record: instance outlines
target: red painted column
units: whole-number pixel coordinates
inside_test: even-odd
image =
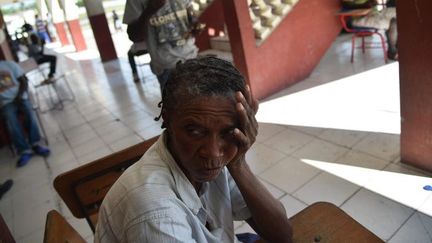
[[[65,27],[64,22],[60,22],[58,23],[54,23],[55,28],[59,39],[62,45],[63,46],[68,45],[70,44],[68,39],[67,37],[67,33]]]
[[[50,11],[52,16],[52,20],[57,33],[58,39],[59,39],[62,46],[65,46],[70,44],[65,26],[65,20],[63,11],[60,7],[58,0],[46,0],[46,2],[47,6]]]
[[[251,88],[256,97],[256,93],[254,90],[254,86],[251,82],[251,74],[249,71],[247,62],[250,60],[250,43],[255,41],[253,32],[252,25],[249,15],[247,1],[223,0],[223,7],[225,19],[230,40],[231,50],[233,57],[235,65],[245,77]]]
[[[13,55],[9,44],[6,37],[6,28],[5,24],[1,10],[0,11],[0,60],[9,60],[14,61]]]
[[[400,91],[401,113],[402,118],[401,127],[401,158],[402,162],[416,166],[432,172],[432,68],[432,32],[430,31],[432,24],[432,16],[429,10],[432,9],[432,1],[428,0],[418,0],[414,1],[397,1],[397,18],[398,36],[400,84]]]
[[[77,52],[84,50],[88,49],[87,48],[86,44],[78,18],[78,8],[75,3],[75,0],[64,0],[63,6],[66,22],[70,32],[73,43]]]
[[[81,27],[78,19],[72,19],[74,20],[70,20],[66,21],[67,24],[69,28],[73,43],[77,52],[82,51],[87,49],[86,43],[84,37],[82,33]]]
[[[101,0],[85,0],[84,2],[89,20],[100,55],[102,62],[109,61],[117,58],[116,50],[115,49],[106,17]]]

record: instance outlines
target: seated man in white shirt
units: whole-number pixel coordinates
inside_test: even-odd
[[[342,7],[345,9],[351,9],[374,8],[368,15],[360,17],[353,18],[351,23],[352,27],[357,28],[371,28],[381,30],[385,30],[386,35],[387,39],[387,57],[393,60],[398,60],[397,39],[396,9],[396,0],[342,0]],[[384,9],[379,10],[378,6]],[[387,7],[383,8],[384,4]]]
[[[272,196],[252,172],[245,159],[245,154],[255,141],[258,129],[258,124],[255,117],[259,102],[254,99],[243,77],[231,63],[212,57],[203,57],[179,63],[171,73],[162,95],[162,105],[161,116],[163,120],[162,126],[165,130],[159,139],[144,155],[139,161],[126,170],[106,195],[99,212],[99,217],[94,242],[238,242],[234,230],[233,220],[245,220],[265,240],[272,242],[292,242],[292,230],[284,208],[281,203]]]

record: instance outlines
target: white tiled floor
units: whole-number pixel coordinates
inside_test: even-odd
[[[270,190],[285,206],[290,217],[317,200],[333,202],[384,240],[392,242],[432,242],[432,194],[422,189],[425,184],[432,184],[431,174],[399,163],[399,123],[398,69],[396,62],[373,70],[383,64],[382,52],[378,49],[356,54],[354,64],[349,63],[350,47],[349,36],[341,36],[334,43],[310,77],[262,101],[258,117],[260,124],[259,135],[247,158],[253,170]],[[15,184],[0,202],[0,211],[18,242],[42,242],[46,213],[51,209],[58,209],[67,219],[88,241],[92,241],[92,234],[86,222],[74,218],[52,187],[52,181],[58,174],[129,146],[160,133],[160,124],[152,119],[158,115],[159,87],[155,78],[150,72],[148,66],[141,67],[144,82],[134,84],[125,55],[128,45],[123,32],[113,36],[117,43],[124,43],[116,47],[118,53],[123,53],[120,59],[102,64],[93,51],[78,53],[67,53],[69,48],[58,48],[60,69],[68,72],[77,100],[67,104],[64,110],[55,110],[41,115],[53,153],[47,160],[36,156],[26,167],[15,169],[15,159],[7,148],[0,149],[0,179],[13,178]],[[238,232],[251,230],[246,224],[236,222]],[[344,78],[357,73],[361,74],[348,78]]]

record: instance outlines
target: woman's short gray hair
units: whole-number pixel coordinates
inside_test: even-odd
[[[189,99],[193,97],[212,96],[232,97],[238,91],[244,93],[246,84],[243,75],[229,62],[215,57],[206,56],[188,60],[182,63],[178,63],[175,68],[171,73],[169,78],[163,89],[162,96],[162,109],[173,109],[185,98]]]

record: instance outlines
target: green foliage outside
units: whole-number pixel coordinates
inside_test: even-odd
[[[36,9],[36,2],[28,2],[28,1],[25,3],[18,3],[8,4],[4,6],[1,7],[1,10],[4,16],[5,15],[14,14],[20,12],[20,11],[24,11],[32,9]]]
[[[77,6],[80,7],[84,7],[84,0],[77,0],[76,3]],[[106,1],[110,1],[108,0],[102,0],[103,2]]]
[[[84,1],[82,0],[77,0],[76,3],[77,6],[80,7],[84,7]]]

